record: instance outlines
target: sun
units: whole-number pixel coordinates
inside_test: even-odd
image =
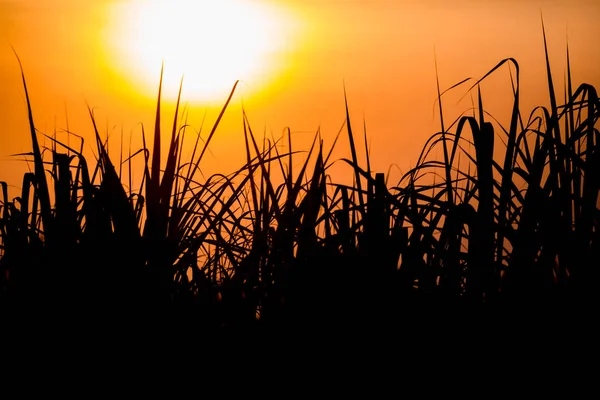
[[[149,93],[156,93],[161,66],[164,62],[163,91],[165,98],[176,98],[182,76],[186,100],[208,101],[228,95],[236,80],[247,82],[252,86],[264,84],[276,65],[276,56],[286,45],[287,36],[284,31],[282,12],[259,0],[130,0],[116,12],[120,27],[113,36],[119,50],[122,67],[133,81]]]

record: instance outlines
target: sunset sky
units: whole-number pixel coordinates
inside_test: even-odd
[[[0,0],[0,179],[18,188],[27,165],[11,155],[30,151],[26,103],[14,48],[23,63],[37,129],[49,135],[67,129],[86,138],[88,151],[94,142],[86,103],[94,108],[101,131],[117,141],[121,131],[136,150],[141,144],[140,122],[149,133],[153,125],[161,61],[165,67],[163,122],[168,130],[180,79],[184,75],[182,100],[189,104],[189,123],[197,130],[206,114],[203,133],[209,130],[236,79],[242,80],[214,140],[205,168],[229,173],[243,164],[242,106],[245,110],[255,133],[279,136],[289,126],[299,147],[305,147],[319,128],[328,147],[345,120],[344,91],[345,86],[354,130],[361,134],[365,124],[371,147],[372,167],[379,172],[387,172],[390,165],[397,164],[392,176],[397,177],[414,163],[426,139],[440,128],[435,106],[436,92],[435,58],[442,90],[468,77],[479,78],[504,58],[514,57],[521,67],[522,108],[528,113],[534,106],[548,104],[540,12],[544,19],[554,77],[561,97],[568,37],[574,83],[600,86],[600,0],[221,0],[203,1],[161,0]],[[500,121],[507,124],[512,98],[508,68],[503,68],[482,85],[483,104]],[[469,95],[457,104],[469,86],[461,86],[444,98],[445,120],[452,121],[472,106]],[[346,139],[338,143],[340,157],[350,157]]]

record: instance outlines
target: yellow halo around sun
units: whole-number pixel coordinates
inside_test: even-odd
[[[236,80],[246,81],[252,87],[263,85],[275,74],[277,53],[283,49],[289,39],[281,11],[260,0],[131,0],[118,10],[119,28],[113,38],[117,43],[123,68],[131,80],[148,91],[147,95],[156,92],[161,65],[164,60],[163,96],[174,100],[178,92],[180,80],[184,76],[183,87],[186,100],[206,101],[227,96]]]

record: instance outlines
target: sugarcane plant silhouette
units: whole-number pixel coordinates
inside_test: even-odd
[[[512,58],[503,60],[469,87],[468,94],[477,89],[477,104],[472,115],[464,114],[445,127],[442,106],[444,92],[437,91],[442,129],[427,140],[415,166],[392,186],[384,174],[371,171],[368,150],[365,165],[360,164],[347,103],[345,129],[351,157],[331,160],[332,152],[343,132],[339,132],[328,150],[318,131],[308,151],[294,150],[290,130],[283,140],[257,139],[244,112],[243,120],[246,160],[235,172],[199,179],[200,164],[236,89],[237,81],[203,144],[198,134],[188,161],[182,157],[183,136],[188,124],[178,124],[180,102],[178,98],[166,156],[161,156],[161,71],[152,149],[148,148],[142,126],[143,148],[130,152],[121,166],[143,156],[144,174],[138,190],[128,192],[100,134],[90,108],[98,160],[92,168],[83,155],[83,139],[77,148],[50,136],[51,148],[40,148],[24,74],[21,68],[31,133],[33,172],[24,174],[21,195],[10,200],[4,181],[0,223],[0,300],[7,309],[60,313],[67,315],[95,314],[116,315],[164,311],[176,313],[186,320],[215,326],[276,323],[287,320],[301,324],[391,320],[428,310],[489,309],[532,310],[581,307],[595,301],[600,261],[598,229],[599,160],[597,123],[600,105],[595,87],[585,83],[573,88],[568,60],[564,103],[559,105],[553,83],[544,33],[550,107],[536,107],[525,120],[520,108],[519,64]],[[485,110],[479,85],[508,66],[513,92],[512,112],[507,130]],[[328,171],[335,162],[343,163],[354,173],[353,185],[336,183]],[[454,90],[470,82],[466,79],[446,90]],[[442,159],[434,157],[441,146]]]

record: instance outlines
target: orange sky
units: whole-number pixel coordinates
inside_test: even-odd
[[[600,86],[600,48],[594,42],[600,35],[600,2],[592,0],[387,0],[230,0],[229,8],[209,9],[214,2],[143,0],[0,0],[0,179],[18,188],[27,165],[10,155],[30,151],[26,106],[13,46],[21,58],[27,78],[37,128],[47,134],[67,128],[93,142],[86,102],[95,108],[100,128],[117,138],[122,129],[139,147],[140,122],[150,131],[153,124],[161,53],[165,53],[167,107],[163,115],[166,127],[172,124],[172,102],[179,77],[185,72],[183,97],[189,101],[190,122],[197,129],[206,111],[205,131],[216,117],[236,74],[243,80],[211,148],[212,152],[205,168],[228,172],[243,164],[242,103],[256,133],[266,132],[277,137],[289,126],[299,147],[304,147],[320,127],[327,148],[344,120],[344,87],[345,83],[354,130],[361,133],[364,120],[371,145],[372,168],[385,173],[393,163],[404,171],[414,163],[426,138],[440,128],[434,109],[436,94],[434,51],[436,55],[442,90],[467,77],[479,78],[503,58],[515,57],[521,66],[522,107],[527,115],[534,105],[546,105],[547,93],[540,15],[543,11],[555,81],[560,91],[565,67],[566,38],[568,33],[574,82]],[[502,122],[507,122],[511,90],[508,72],[505,68],[482,86],[484,105]],[[469,96],[457,104],[466,87],[445,98],[445,118],[449,122],[471,106]],[[350,156],[346,140],[338,144],[340,158]],[[400,178],[398,169],[391,178]],[[221,80],[221,86],[209,86]]]

